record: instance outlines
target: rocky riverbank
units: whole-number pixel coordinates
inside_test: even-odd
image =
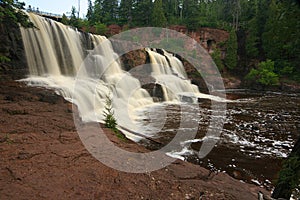
[[[216,174],[196,165],[178,160],[169,166],[157,171],[145,174],[132,174],[120,172],[107,167],[94,158],[84,147],[79,138],[74,125],[71,104],[53,92],[40,88],[32,88],[12,81],[1,84],[0,89],[0,174],[0,199],[123,199],[199,199],[200,195],[204,199],[257,199],[257,191],[263,191],[267,196],[271,193],[257,186],[240,182],[223,173]],[[104,129],[107,136],[117,145],[130,151],[139,152],[148,151],[143,147],[130,141],[119,140],[110,130]]]

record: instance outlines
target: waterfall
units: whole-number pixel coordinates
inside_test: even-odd
[[[162,89],[164,93],[164,99],[167,101],[177,101],[195,103],[197,102],[199,98],[208,99],[216,101],[226,101],[226,99],[211,95],[201,93],[196,85],[192,84],[190,79],[188,79],[186,72],[182,63],[177,57],[168,52],[164,50],[159,50],[147,48],[146,50],[150,58],[152,69],[152,76],[157,80],[157,84],[161,85]]]
[[[147,91],[141,88],[140,82],[122,69],[120,64],[110,42],[107,37],[83,33],[57,22],[33,14],[29,14],[30,19],[37,28],[27,29],[21,28],[21,32],[30,74],[28,78],[24,79],[29,85],[46,87],[53,89],[59,94],[69,101],[77,105],[82,120],[87,122],[92,121],[96,121],[103,122],[103,112],[106,105],[107,96],[113,96],[113,106],[117,120],[119,125],[133,131],[137,131],[137,128],[131,120],[134,116],[134,110],[154,103]],[[127,137],[136,140],[134,136],[127,132]]]
[[[164,92],[164,99],[167,101],[182,101],[197,102],[197,94],[200,95],[200,93],[197,86],[192,84],[188,78],[182,63],[180,60],[171,54],[163,50],[161,54],[154,50],[147,49],[148,54],[150,58],[152,69],[152,76],[156,79],[157,83],[161,85]]]
[[[106,105],[107,96],[113,97],[113,107],[118,124],[131,132],[137,132],[143,134],[145,127],[139,127],[135,120],[140,118],[137,114],[137,109],[144,109],[150,106],[156,105],[147,91],[142,88],[139,80],[135,78],[123,70],[117,55],[114,51],[111,43],[106,37],[84,33],[55,21],[38,16],[34,14],[29,14],[30,20],[35,24],[36,28],[27,29],[21,28],[21,32],[30,74],[28,78],[24,79],[29,85],[46,87],[54,90],[61,95],[67,100],[77,105],[81,119],[87,122],[93,121],[104,122],[103,112]],[[170,53],[163,50],[159,54],[156,50],[146,49],[150,58],[152,70],[151,74],[162,88],[165,101],[174,102],[186,101],[195,103],[199,97],[204,98],[213,98],[200,93],[196,85],[191,84],[181,61]],[[139,138],[129,132],[123,130],[128,138],[135,140]]]

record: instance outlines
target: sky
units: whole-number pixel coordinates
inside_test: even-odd
[[[70,15],[71,10],[72,6],[75,6],[76,10],[78,10],[78,5],[80,1],[80,17],[83,18],[84,18],[86,13],[87,13],[87,0],[19,0],[19,2],[25,2],[26,4],[25,8],[28,8],[28,5],[31,5],[32,8],[39,8],[40,11],[48,12],[56,14],[61,14],[65,13],[66,15]]]

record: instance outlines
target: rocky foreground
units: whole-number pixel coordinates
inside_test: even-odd
[[[178,160],[169,166],[157,171],[145,174],[130,174],[117,171],[104,165],[93,157],[84,147],[76,131],[73,120],[72,106],[61,97],[55,95],[53,91],[48,91],[41,88],[32,88],[16,82],[10,82],[0,85],[0,199],[102,199],[205,199],[231,199],[246,200],[257,199],[257,195],[260,190],[268,197],[269,192],[257,186],[240,182],[223,173],[215,174],[199,166]],[[129,151],[140,152],[148,151],[143,147],[129,141],[120,140],[110,130],[104,129],[107,135],[116,145]]]

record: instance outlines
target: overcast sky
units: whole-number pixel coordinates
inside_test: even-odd
[[[71,10],[72,6],[75,6],[76,10],[78,10],[78,5],[79,1],[80,1],[80,17],[85,17],[85,15],[87,11],[87,0],[24,0],[19,0],[19,2],[25,2],[26,4],[25,8],[28,8],[28,5],[31,5],[32,8],[39,8],[40,11],[48,12],[56,14],[62,14],[64,13],[68,15],[67,12],[68,14]]]

